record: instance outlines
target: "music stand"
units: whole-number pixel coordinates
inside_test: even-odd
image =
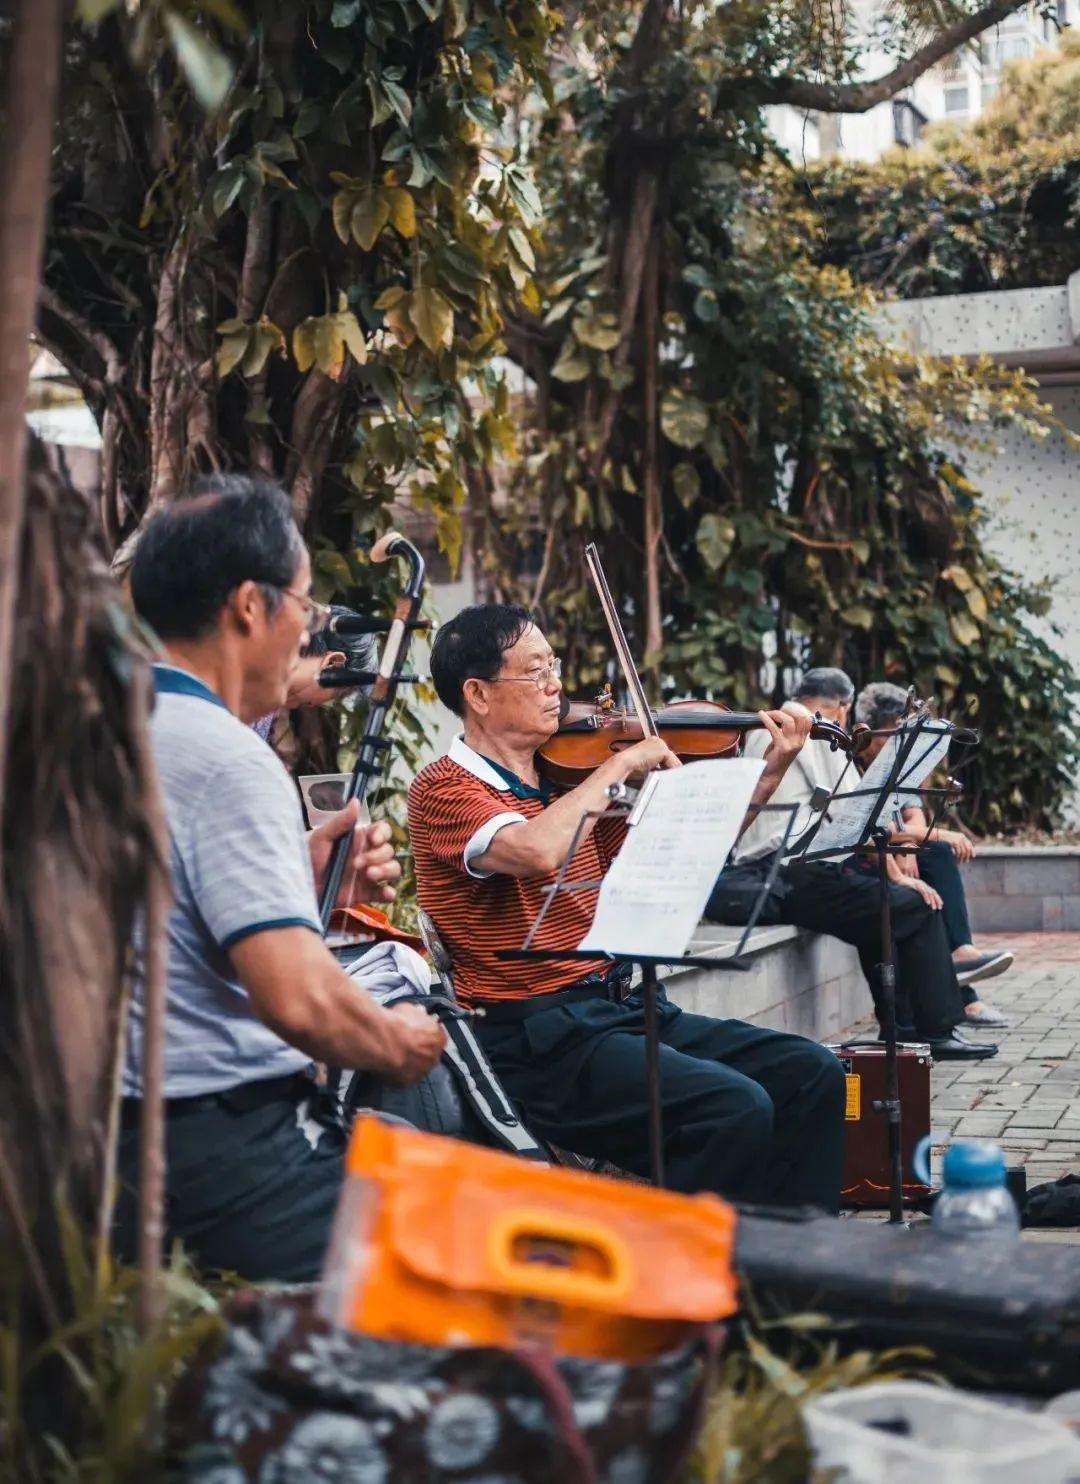
[[[584,812],[552,883],[544,888],[546,900],[530,927],[521,948],[497,950],[494,957],[505,962],[538,961],[590,961],[606,957],[612,965],[626,964],[640,969],[645,1018],[645,1038],[649,1168],[651,1182],[658,1187],[664,1184],[663,1119],[659,1079],[658,966],[667,965],[704,969],[731,968],[743,972],[750,966],[741,959],[747,940],[775,878],[782,852],[788,843],[799,805],[763,805],[760,810],[788,814],[781,848],[773,868],[762,887],[748,923],[732,953],[720,952],[726,945],[718,945],[718,951],[708,954],[653,955],[638,953],[601,952],[595,949],[535,949],[530,946],[557,895],[562,891],[596,890],[602,886],[602,881],[566,882],[566,874],[585,829],[594,821],[623,817],[632,824],[636,811],[647,807],[648,795],[644,789],[634,803],[618,803],[606,809]]]
[[[970,754],[979,743],[978,733],[930,717],[925,708],[889,734],[897,739],[895,755],[884,780],[868,788],[833,793],[830,803],[872,798],[855,838],[814,850],[810,848],[822,827],[829,806],[808,832],[791,859],[796,863],[850,856],[872,848],[876,856],[880,906],[882,1036],[885,1044],[885,1098],[874,1103],[873,1111],[885,1114],[888,1140],[890,1224],[903,1224],[903,1175],[901,1141],[901,1110],[898,1081],[896,1021],[896,980],[888,870],[888,855],[917,854],[922,845],[890,844],[889,828],[882,812],[896,808],[902,797],[939,800],[922,841],[924,845],[946,809],[959,797],[959,786],[952,777],[945,788],[924,788],[924,781],[947,756],[954,742]],[[927,734],[938,737],[920,756],[913,756]],[[932,760],[944,738],[950,739],[942,758]],[[970,755],[956,764],[958,770],[967,765]]]

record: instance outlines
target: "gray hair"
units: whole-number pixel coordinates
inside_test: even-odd
[[[867,685],[861,692],[855,705],[855,720],[864,723],[874,731],[895,725],[906,712],[908,703],[908,690],[888,682],[877,682]]]
[[[805,672],[794,693],[792,698],[796,700],[817,699],[837,704],[849,704],[855,695],[855,685],[844,670],[834,667],[814,667]]]

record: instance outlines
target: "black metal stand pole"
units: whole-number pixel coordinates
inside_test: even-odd
[[[649,1166],[653,1186],[662,1187],[664,1183],[663,1126],[658,1056],[659,1035],[657,999],[658,983],[655,963],[645,962],[642,966],[642,983],[645,1014],[646,1074],[648,1110]]]
[[[888,1158],[890,1178],[890,1224],[903,1224],[903,1176],[901,1142],[901,1110],[898,1082],[896,1022],[896,986],[888,870],[888,830],[879,827],[872,832],[877,853],[881,911],[881,944],[882,960],[880,967],[881,999],[884,1023],[882,1027],[885,1043],[885,1099],[875,1103],[875,1110],[886,1114],[888,1137]]]

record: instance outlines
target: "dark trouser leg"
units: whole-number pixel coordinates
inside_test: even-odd
[[[931,841],[921,847],[917,857],[920,876],[941,895],[943,904],[941,912],[950,951],[971,943],[972,935],[967,908],[965,891],[958,861],[950,845],[939,841]]]
[[[769,902],[769,921],[790,923],[812,931],[836,936],[856,948],[873,997],[880,1024],[882,1017],[880,978],[880,899],[877,878],[830,863],[814,862],[782,866]],[[941,918],[910,889],[890,886],[897,985],[897,1024],[902,1034],[930,1038],[946,1035],[963,1017],[963,1005]],[[715,921],[745,922],[764,873],[764,867],[735,867],[720,874],[706,912]]]
[[[166,1241],[179,1239],[201,1270],[223,1269],[253,1281],[309,1282],[318,1278],[343,1179],[345,1138],[343,1132],[314,1120],[309,1102],[286,1096],[245,1112],[220,1105],[168,1116],[166,1131],[168,1182]],[[117,1209],[116,1246],[122,1259],[133,1261],[138,1148],[138,1130],[133,1126],[122,1129],[119,1150],[120,1196]]]
[[[761,1181],[761,1201],[786,1205],[814,1204],[835,1212],[839,1206],[843,1158],[845,1077],[836,1055],[805,1037],[772,1031],[738,1021],[721,1021],[682,1012],[666,1029],[665,1042],[696,1058],[713,1060],[745,1076],[765,1090],[773,1105],[773,1133],[768,1162]]]
[[[833,1155],[833,1142],[842,1135],[842,1078],[837,1061],[814,1043],[744,1025],[689,1016],[662,1000],[660,1064],[666,1184],[680,1191],[708,1190],[731,1199],[799,1203],[809,1199],[835,1209],[841,1170]],[[489,1058],[532,1131],[576,1152],[609,1160],[632,1173],[648,1174],[648,1149],[644,1022],[640,994],[620,1006],[599,1002],[556,1008],[512,1026],[482,1026],[478,1032]],[[820,1160],[805,1149],[816,1135],[825,1151]]]

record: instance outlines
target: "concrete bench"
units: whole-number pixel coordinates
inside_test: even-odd
[[[755,929],[743,956],[749,966],[745,971],[721,966],[732,957],[742,929],[702,923],[688,952],[717,959],[718,969],[677,968],[661,971],[669,998],[686,1010],[719,1018],[738,1018],[774,1029],[798,1033],[822,1042],[836,1037],[871,1012],[872,1002],[854,949],[834,938],[815,934],[787,925]]]
[[[1073,846],[1022,846],[979,844],[975,860],[964,866],[962,872],[972,925],[975,932],[1080,931],[1080,848]]]

